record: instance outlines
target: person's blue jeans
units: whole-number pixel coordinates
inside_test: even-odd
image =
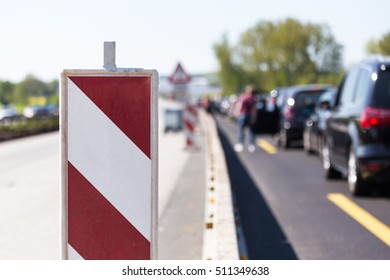
[[[254,145],[255,145],[255,129],[253,124],[251,124],[251,115],[244,114],[240,114],[237,120],[238,128],[238,141],[240,144],[244,144],[245,136],[245,128],[248,127],[249,129],[249,144]]]

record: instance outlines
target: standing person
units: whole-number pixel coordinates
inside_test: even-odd
[[[254,95],[255,89],[252,85],[248,85],[245,89],[244,93],[240,95],[235,109],[237,117],[238,131],[238,143],[234,146],[235,152],[242,152],[244,149],[245,132],[245,128],[248,127],[249,129],[249,139],[248,152],[255,152],[255,128],[254,124],[256,119],[255,117],[256,109],[256,102],[253,95]]]

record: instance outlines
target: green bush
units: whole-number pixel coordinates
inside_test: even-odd
[[[0,141],[10,139],[27,136],[33,135],[46,132],[58,130],[59,128],[59,119],[57,116],[56,118],[34,119],[31,120],[25,119],[14,122],[0,124]]]

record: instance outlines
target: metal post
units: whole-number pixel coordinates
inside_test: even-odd
[[[104,42],[104,63],[103,67],[107,70],[115,70],[116,68],[116,62],[115,64],[116,56],[116,46],[115,41],[111,42]]]

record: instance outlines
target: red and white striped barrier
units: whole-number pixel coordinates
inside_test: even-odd
[[[147,70],[143,73],[103,72],[84,73],[79,71],[64,71],[62,79],[62,103],[61,127],[62,131],[63,203],[63,259],[147,259],[156,258],[155,240],[156,236],[155,229],[157,217],[157,146],[151,144],[157,140],[156,97],[157,72]]]
[[[184,127],[184,131],[186,139],[186,148],[189,148],[196,147],[195,131],[196,125],[198,121],[198,114],[197,109],[195,105],[187,104],[184,111],[183,117]]]

